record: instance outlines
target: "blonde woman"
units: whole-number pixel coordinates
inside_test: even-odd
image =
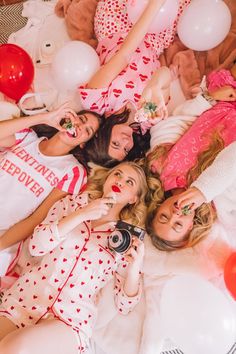
[[[44,352],[54,354],[76,354],[85,352],[96,318],[96,296],[109,280],[115,277],[116,283],[114,290],[116,303],[120,313],[127,314],[139,301],[141,291],[140,282],[140,270],[144,252],[144,245],[136,236],[125,255],[128,265],[124,258],[109,248],[108,238],[119,219],[129,221],[136,225],[143,226],[145,215],[145,198],[147,191],[146,177],[142,169],[133,162],[124,162],[108,172],[95,174],[90,181],[86,192],[78,196],[68,196],[58,202],[52,207],[43,223],[36,228],[30,242],[29,248],[32,255],[37,256],[43,256],[40,264],[26,271],[10,289],[5,293],[1,307],[0,328],[0,352],[12,354],[22,352],[40,354]],[[127,267],[127,275],[124,280],[117,272],[117,266],[121,263]]]
[[[161,250],[173,250],[194,245],[208,234],[215,216],[211,203],[206,203],[193,207],[195,212],[189,213],[187,206],[182,214],[178,201],[180,193],[187,189],[212,162],[221,151],[236,140],[236,105],[234,93],[235,80],[229,72],[221,71],[211,76],[210,84],[214,89],[214,93],[222,94],[222,90],[221,86],[225,87],[229,86],[225,92],[229,89],[233,97],[220,96],[214,97],[219,100],[209,109],[198,117],[194,122],[191,127],[187,127],[186,121],[177,129],[171,130],[171,124],[169,125],[170,130],[166,131],[166,140],[162,138],[162,143],[153,147],[152,151],[147,157],[148,173],[151,173],[160,179],[165,195],[159,182],[155,179],[153,184],[159,183],[157,188],[151,187],[154,193],[153,197],[150,204],[147,221],[147,227],[154,244]],[[173,133],[179,132],[188,129],[173,146],[168,139],[173,137]],[[157,204],[161,206],[158,209]]]
[[[152,198],[151,196],[146,223],[146,228],[152,240],[152,242],[158,249],[166,251],[172,251],[195,245],[201,240],[208,235],[216,216],[216,212],[215,208],[211,202],[213,199],[216,204],[215,196],[219,193],[225,196],[223,192],[227,189],[229,180],[222,183],[222,178],[226,180],[232,158],[232,153],[226,158],[223,175],[221,171],[210,173],[211,169],[215,170],[219,169],[218,159],[222,160],[221,156],[225,156],[227,148],[224,149],[224,143],[218,134],[214,134],[213,141],[207,150],[199,154],[197,163],[189,172],[187,177],[186,188],[174,188],[164,192],[162,182],[150,173],[149,182]],[[200,191],[192,197],[192,193],[198,185]],[[210,176],[205,183],[205,175]],[[222,185],[221,189],[217,188],[220,182]],[[234,144],[233,142],[229,147]],[[207,192],[209,187],[209,193]]]

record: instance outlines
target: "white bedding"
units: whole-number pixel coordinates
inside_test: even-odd
[[[232,235],[227,231],[219,223],[215,223],[213,228],[209,237],[193,248],[189,248],[184,250],[168,253],[159,251],[153,247],[148,237],[146,237],[145,244],[145,258],[143,267],[144,277],[144,292],[142,300],[132,313],[127,316],[123,316],[117,313],[115,307],[113,300],[112,287],[112,281],[103,291],[99,303],[99,311],[98,320],[93,338],[100,349],[97,354],[139,354],[159,354],[166,351],[171,354],[182,353],[176,349],[176,345],[164,334],[160,317],[159,306],[163,286],[172,276],[190,273],[198,274],[210,281],[224,292],[232,304],[232,310],[236,312],[235,304],[225,288],[222,277],[224,264],[235,245]]]

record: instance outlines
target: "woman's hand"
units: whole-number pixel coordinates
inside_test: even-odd
[[[132,244],[128,251],[126,252],[124,256],[125,260],[129,263],[129,269],[134,268],[136,269],[134,270],[140,270],[141,268],[144,256],[144,245],[143,241],[139,240],[138,238],[134,236],[132,240]]]
[[[168,117],[168,111],[165,103],[165,99],[163,94],[163,90],[158,86],[151,86],[147,85],[145,89],[144,89],[139,102],[138,105],[139,108],[143,107],[146,103],[150,102],[156,104],[157,108],[155,112],[150,112],[150,117],[149,115],[148,119],[152,119],[159,118],[164,119]]]
[[[137,295],[139,288],[140,275],[140,271],[142,266],[144,255],[144,243],[136,237],[134,236],[132,240],[132,244],[131,246],[124,256],[125,260],[129,263],[127,270],[127,274],[125,279],[124,288],[126,295],[132,297]]]
[[[60,220],[58,226],[58,231],[61,237],[62,237],[68,234],[72,230],[80,224],[86,221],[93,220],[97,220],[101,218],[105,215],[107,215],[110,209],[115,202],[116,201],[112,198],[106,197],[98,199],[89,202],[87,205],[83,207],[78,209]]]
[[[70,119],[72,124],[73,125],[77,116],[76,112],[70,108],[69,107],[69,102],[66,102],[58,108],[57,109],[47,113],[42,114],[42,123],[50,126],[55,128],[60,131],[64,131],[65,129],[60,124],[60,123],[63,118],[66,119]]]
[[[187,206],[188,206],[188,209],[194,210],[201,206],[202,204],[206,202],[206,198],[205,197],[200,190],[195,187],[190,187],[184,192],[179,195],[177,203],[179,208],[182,209]]]
[[[113,204],[117,203],[116,202],[113,197],[103,197],[105,198],[100,198],[92,201],[87,205],[81,209],[80,210],[80,215],[82,215],[84,221],[89,220],[97,220],[102,217],[102,216],[107,215]]]

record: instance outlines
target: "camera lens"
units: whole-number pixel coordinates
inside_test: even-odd
[[[117,243],[119,240],[119,236],[118,235],[114,235],[112,239],[113,244],[114,243]]]
[[[132,238],[130,233],[126,230],[122,230],[116,230],[113,232],[112,233],[109,238],[109,247],[113,250],[119,253],[123,253],[127,251],[131,244],[131,242]]]

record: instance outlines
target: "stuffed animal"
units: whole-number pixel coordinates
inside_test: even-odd
[[[56,14],[60,17],[65,17],[65,22],[67,27],[67,31],[71,39],[83,41],[96,48],[97,44],[97,40],[94,31],[94,18],[98,1],[99,0],[58,0],[55,9]]]
[[[229,8],[232,16],[232,24],[228,34],[224,41],[214,48],[207,51],[194,51],[185,47],[181,42],[177,35],[176,36],[173,42],[165,51],[160,58],[162,65],[170,66],[171,64],[178,66],[181,86],[186,98],[192,98],[195,93],[195,87],[199,85],[204,74],[207,75],[214,70],[225,69],[231,69],[234,61],[236,61],[236,0],[223,0]]]

